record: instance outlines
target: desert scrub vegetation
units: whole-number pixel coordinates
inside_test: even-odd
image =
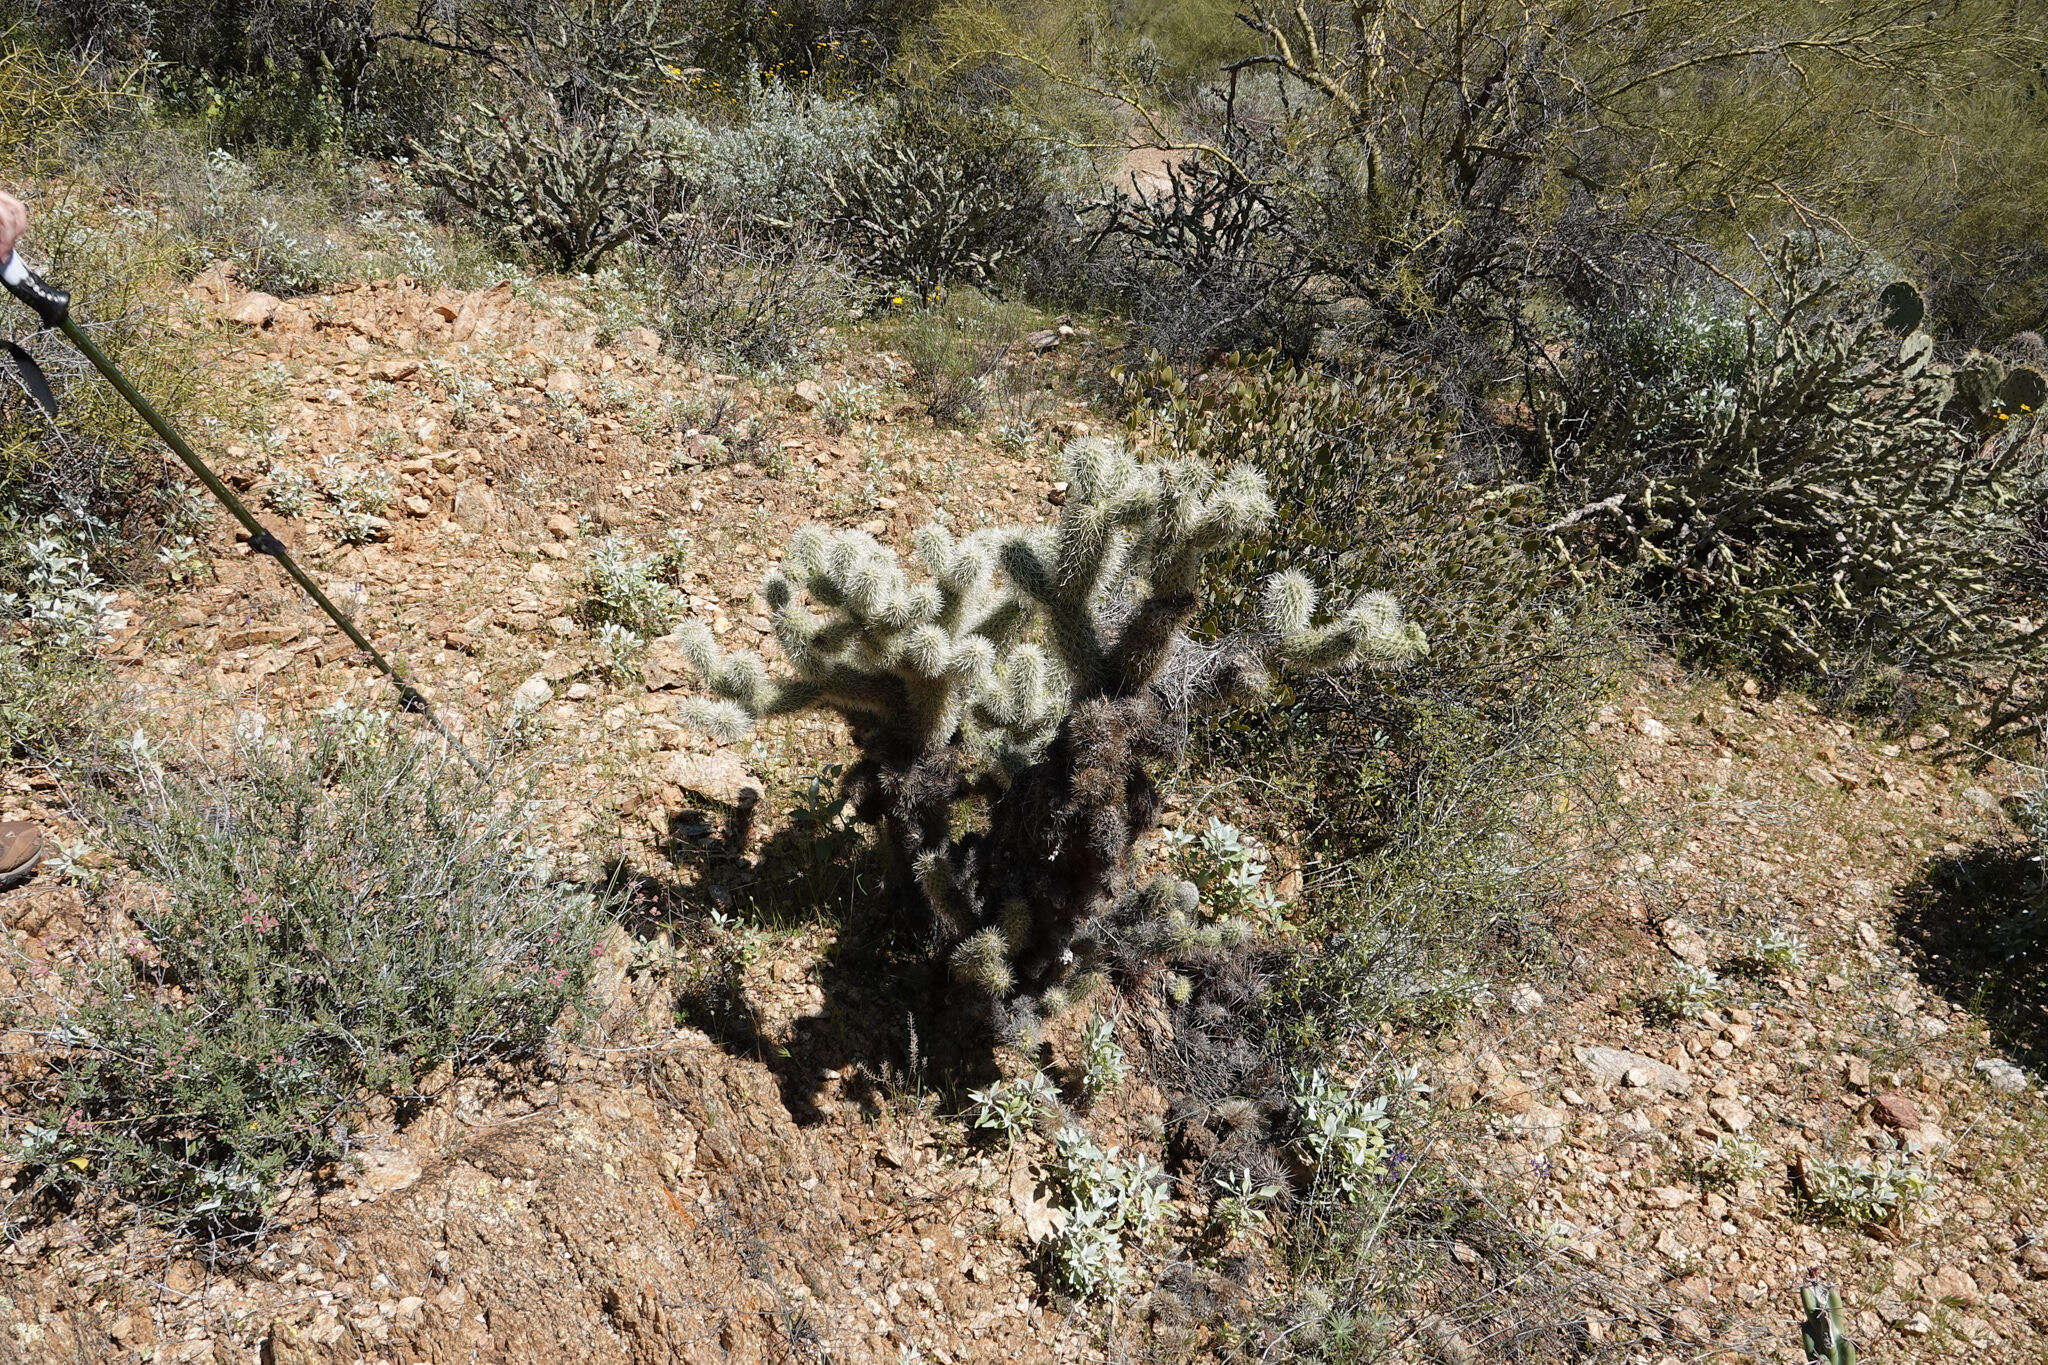
[[[124,780],[98,810],[98,836],[130,863],[147,888],[120,900],[134,926],[104,957],[66,973],[18,959],[6,1004],[7,1026],[27,1044],[9,1057],[7,1158],[17,1164],[7,1215],[16,1222],[48,1203],[118,1197],[157,1219],[225,1245],[254,1236],[290,1180],[344,1159],[367,1118],[428,1099],[454,1073],[538,1053],[589,982],[605,914],[599,895],[555,879],[544,851],[527,842],[519,803],[483,784],[458,760],[384,716],[336,711],[300,734],[244,735],[229,758],[215,765],[192,755],[162,763],[145,748],[130,751]]]
[[[1875,672],[1963,683],[2037,662],[2038,646],[2006,565],[2023,533],[2020,511],[2039,496],[2041,433],[2035,407],[2044,387],[2038,371],[1976,352],[1945,362],[1920,326],[1924,307],[1909,284],[1876,291],[1819,266],[1800,243],[1785,242],[1758,302],[1719,313],[1703,300],[1673,311],[1640,308],[1594,322],[1584,360],[1558,386],[1569,397],[1540,431],[1540,456],[1567,510],[1545,528],[1563,550],[1607,557],[1635,568],[1646,590],[1672,604],[1690,637],[1775,676],[1807,676],[1843,695],[1871,689]],[[2007,708],[2026,715],[2028,700],[2007,694]]]
[[[1483,961],[1501,969],[1540,957],[1548,934],[1545,906],[1575,839],[1607,808],[1583,746],[1583,719],[1629,657],[1625,613],[1601,591],[1582,587],[1526,533],[1538,514],[1532,493],[1497,490],[1482,459],[1468,458],[1426,377],[1402,365],[1338,379],[1270,358],[1237,360],[1195,376],[1157,364],[1124,373],[1134,425],[1156,443],[1219,463],[1243,461],[1260,470],[1288,515],[1284,526],[1247,538],[1215,563],[1209,590],[1217,612],[1237,610],[1247,585],[1275,572],[1302,571],[1347,593],[1370,581],[1408,584],[1403,608],[1433,643],[1425,658],[1364,685],[1342,672],[1287,679],[1268,696],[1213,714],[1196,734],[1197,773],[1220,792],[1252,791],[1302,859],[1303,892],[1287,907],[1267,905],[1256,884],[1229,891],[1319,951],[1298,957],[1270,1023],[1304,1038],[1340,1039],[1387,1024],[1446,1022],[1491,995]],[[1184,826],[1182,836],[1219,843],[1212,858],[1236,858],[1223,835]],[[1231,1084],[1229,1067],[1200,1086]]]
[[[1191,715],[1265,687],[1271,671],[1323,671],[1363,660],[1400,664],[1424,652],[1423,637],[1383,592],[1351,595],[1318,620],[1319,590],[1300,572],[1275,574],[1263,587],[1256,622],[1199,645],[1185,631],[1201,610],[1204,564],[1263,526],[1273,513],[1261,476],[1246,466],[1219,475],[1191,459],[1147,464],[1113,438],[1071,442],[1061,460],[1069,491],[1055,527],[988,529],[960,539],[932,524],[915,536],[920,579],[863,532],[801,531],[762,587],[790,673],[777,678],[752,654],[725,655],[700,623],[677,632],[712,694],[684,714],[728,742],[769,716],[824,707],[845,717],[861,756],[846,778],[857,819],[882,828],[903,909],[935,932],[966,999],[1003,1040],[1035,1040],[1040,1023],[1101,984],[1109,969],[1207,945],[1190,920],[1199,895],[1178,878],[1134,879],[1132,850],[1161,814],[1156,774],[1178,761]],[[957,831],[956,808],[975,795],[987,803],[985,827]]]

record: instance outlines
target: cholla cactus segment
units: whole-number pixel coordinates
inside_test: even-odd
[[[1009,951],[1000,930],[986,929],[967,938],[954,953],[952,964],[956,979],[998,999],[1008,994],[1015,980],[1009,961]]]
[[[1377,663],[1404,663],[1426,654],[1427,644],[1421,628],[1405,619],[1397,602],[1386,593],[1365,593],[1337,618],[1319,626],[1311,622],[1318,595],[1313,585],[1298,571],[1275,575],[1266,585],[1263,602],[1267,626],[1276,639],[1278,656],[1290,666],[1304,669],[1331,668],[1362,659]]]
[[[777,681],[755,654],[723,655],[701,624],[680,632],[685,655],[711,691],[753,719],[820,706],[840,711],[850,719],[892,726],[921,747],[952,743],[967,707],[996,685],[996,662],[1026,622],[1026,615],[993,573],[994,551],[986,536],[956,542],[941,528],[928,527],[918,536],[918,557],[931,578],[914,580],[892,551],[864,533],[804,529],[794,537],[782,565],[768,574],[762,590],[794,677]],[[977,719],[984,730],[1005,730],[1004,719],[1015,707],[985,706]],[[699,724],[711,719],[730,734],[732,714],[689,708],[684,715]],[[1027,730],[1045,730],[1045,706],[1034,707]]]

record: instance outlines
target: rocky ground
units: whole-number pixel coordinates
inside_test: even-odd
[[[2031,1361],[2048,1357],[2048,1217],[2037,1001],[1987,1008],[1967,897],[1952,892],[2011,832],[2000,804],[2018,777],[1958,768],[1936,735],[1890,744],[1782,700],[1654,667],[1596,723],[1630,821],[1628,839],[1578,873],[1563,962],[1451,1037],[1415,1042],[1456,1154],[1520,1225],[1602,1288],[1561,1307],[1581,1341],[1619,1360],[1797,1359],[1793,1289],[1815,1272],[1841,1284],[1865,1359]],[[547,1068],[462,1081],[406,1127],[378,1124],[359,1168],[286,1201],[281,1228],[250,1261],[213,1265],[114,1214],[39,1225],[0,1253],[0,1359],[206,1361],[973,1359],[1072,1359],[1186,1352],[1142,1301],[1115,1314],[1069,1313],[1039,1291],[1029,1237],[1044,1227],[1031,1152],[980,1143],[921,1080],[916,1049],[833,964],[835,919],[780,918],[748,937],[737,969],[750,1017],[743,1035],[676,1011],[677,991],[719,948],[651,921],[615,934],[596,1021]],[[197,281],[180,320],[250,397],[250,422],[213,435],[232,483],[299,514],[264,513],[478,746],[514,728],[558,845],[593,867],[618,858],[724,905],[766,904],[756,853],[840,750],[822,721],[786,721],[745,747],[722,750],[669,715],[687,681],[659,641],[631,679],[604,671],[586,610],[588,565],[608,534],[661,550],[680,532],[688,609],[729,641],[773,650],[752,586],[792,529],[819,520],[896,540],[937,514],[960,526],[1045,516],[1049,447],[1095,419],[1070,393],[1100,363],[1081,332],[1050,326],[1014,357],[1010,444],[933,426],[907,388],[903,361],[853,340],[802,375],[739,378],[678,362],[549,285],[452,293],[391,281],[279,304],[214,275]],[[177,590],[139,600],[112,657],[140,724],[216,739],[242,714],[272,718],[385,695],[383,686],[276,572],[220,528]],[[0,917],[30,960],[76,957],[110,927],[73,881],[53,870],[0,899]],[[1916,1162],[1931,1184],[1887,1222],[1858,1228],[1824,1216],[1813,1195],[1843,1158]],[[1103,1141],[1158,1154],[1164,1099],[1139,1083],[1088,1119]],[[0,808],[77,836],[50,779],[12,772]],[[1499,1343],[1435,1334],[1406,1348],[1448,1359],[1507,1358]],[[1798,963],[1744,963],[1771,934],[1798,938]],[[719,860],[677,857],[723,824]],[[383,481],[391,500],[376,511],[355,490]],[[1719,972],[1679,998],[1682,968]]]

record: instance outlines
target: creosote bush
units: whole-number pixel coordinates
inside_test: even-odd
[[[524,836],[516,802],[501,801],[457,760],[381,716],[336,712],[293,740],[244,737],[227,768],[161,767],[145,753],[131,755],[129,795],[102,813],[105,835],[153,885],[130,903],[139,933],[70,976],[16,963],[27,989],[5,1000],[7,1023],[35,1046],[10,1056],[8,1081],[28,1102],[6,1133],[9,1159],[22,1163],[10,1211],[17,1216],[45,1199],[111,1196],[133,1201],[156,1220],[229,1240],[259,1231],[283,1181],[347,1154],[352,1126],[369,1105],[422,1099],[433,1072],[536,1053],[563,1011],[581,999],[597,953],[603,909],[588,890],[556,882]]]
[[[1187,631],[1202,610],[1205,567],[1262,527],[1273,512],[1261,476],[1242,466],[1220,476],[1199,461],[1142,462],[1114,439],[1075,440],[1061,457],[1069,494],[1055,526],[988,529],[960,539],[935,524],[916,533],[919,578],[865,533],[803,530],[763,586],[790,672],[776,678],[754,654],[724,655],[701,624],[678,633],[716,699],[689,703],[684,714],[725,740],[738,739],[763,717],[821,708],[843,715],[862,756],[847,778],[856,816],[885,830],[902,899],[934,930],[955,976],[1000,1037],[1023,1041],[1116,965],[1137,966],[1195,944],[1193,885],[1164,877],[1140,884],[1131,874],[1132,848],[1161,813],[1157,776],[1182,756],[1192,715],[1267,687],[1273,670],[1326,671],[1362,661],[1405,663],[1424,653],[1423,637],[1385,593],[1361,593],[1319,620],[1320,591],[1301,573],[1278,573],[1263,585],[1253,622],[1199,643]],[[973,797],[985,803],[985,825],[965,832],[956,826],[959,806]]]

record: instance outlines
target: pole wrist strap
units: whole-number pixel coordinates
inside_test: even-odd
[[[68,317],[69,293],[50,285],[30,270],[15,250],[0,265],[0,281],[12,295],[35,312],[45,328],[59,328]]]

